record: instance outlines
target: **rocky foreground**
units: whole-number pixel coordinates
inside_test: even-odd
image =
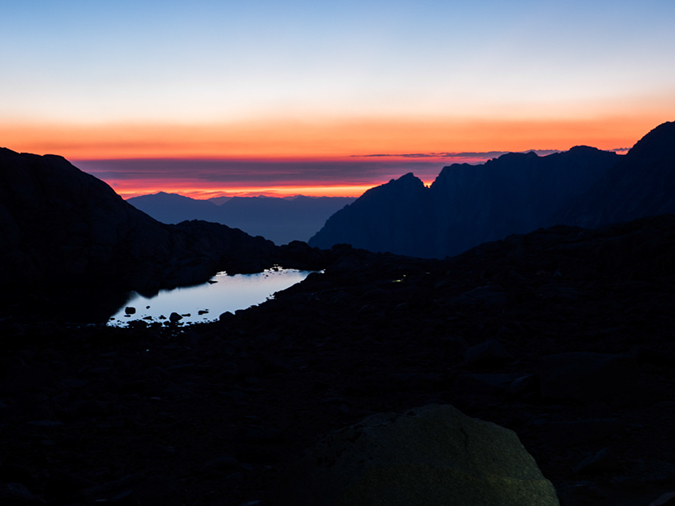
[[[3,352],[0,361],[0,504],[235,505],[275,505],[279,480],[320,436],[375,413],[404,410],[430,404],[452,404],[467,414],[513,429],[557,491],[562,505],[646,506],[675,489],[675,216],[662,216],[594,231],[559,226],[485,245],[449,260],[425,260],[374,254],[345,247],[334,247],[326,273],[313,275],[258,307],[222,316],[217,323],[187,327],[175,326],[121,329],[22,319],[5,310],[0,318]],[[295,244],[296,257],[322,254]]]

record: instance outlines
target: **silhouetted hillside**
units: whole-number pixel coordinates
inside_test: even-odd
[[[259,235],[271,240],[279,245],[289,243],[295,240],[306,241],[323,225],[328,217],[356,199],[340,197],[312,197],[300,196],[292,198],[260,197],[232,197],[219,205],[209,200],[197,200],[174,194],[161,193],[131,198],[128,202],[163,223],[178,223],[185,220],[197,219],[219,223],[240,229],[251,235]]]
[[[128,204],[105,183],[81,171],[59,156],[22,154],[0,147],[0,265],[0,286],[13,290],[36,292],[36,288],[60,286],[65,290],[75,285],[112,286],[130,289],[147,290],[204,281],[218,270],[230,269],[255,271],[272,262],[269,257],[276,249],[271,242],[222,225],[196,221],[173,225],[162,224]]]
[[[505,155],[480,165],[454,164],[444,168],[431,187],[425,188],[420,180],[409,174],[367,192],[355,202],[332,216],[318,233],[310,239],[309,245],[325,248],[341,243],[347,243],[360,248],[424,257],[442,257],[454,255],[486,241],[497,240],[514,233],[523,233],[554,224],[553,214],[562,205],[585,191],[619,160],[619,155],[581,146],[566,152],[540,157],[534,153]]]
[[[331,216],[322,229],[310,241],[310,245],[328,249],[335,244],[344,243],[372,251],[390,251],[399,254],[424,257],[428,247],[428,238],[434,224],[429,221],[434,216],[428,190],[411,172],[400,178],[378,187],[368,190],[357,200]]]
[[[568,204],[558,216],[559,222],[590,227],[596,227],[643,217],[675,212],[675,122],[667,122],[657,127],[642,138],[626,155],[617,166],[610,170],[585,193]]]

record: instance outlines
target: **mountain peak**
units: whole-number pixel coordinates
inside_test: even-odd
[[[18,155],[18,153],[14,151],[7,148],[1,147],[0,148],[0,156],[13,156]]]
[[[650,152],[650,158],[675,157],[675,121],[673,122],[666,122],[656,127],[639,140],[629,151],[626,156],[630,159],[637,157],[642,158],[646,156]]]
[[[571,148],[570,148],[568,152],[570,153],[587,152],[591,152],[602,151],[597,148],[585,145],[578,145]]]
[[[389,183],[400,185],[413,186],[417,187],[418,186],[424,186],[423,182],[411,172],[409,172],[402,176],[397,179],[392,179]]]

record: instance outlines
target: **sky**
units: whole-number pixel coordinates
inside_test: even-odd
[[[0,146],[23,152],[59,154],[112,185],[123,197],[163,190],[198,196],[240,193],[353,195],[411,171],[429,183],[444,166],[456,161],[479,162],[506,151],[565,150],[580,143],[604,149],[628,148],[658,124],[675,119],[675,3],[671,0],[511,0],[276,1],[237,2],[219,0],[163,1],[0,0]]]

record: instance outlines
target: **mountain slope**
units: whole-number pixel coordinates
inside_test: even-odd
[[[554,224],[553,217],[555,211],[567,201],[585,191],[619,160],[619,155],[581,146],[566,152],[540,157],[534,153],[505,155],[481,165],[455,164],[444,168],[431,186],[427,188],[411,174],[370,190],[355,202],[332,216],[318,233],[310,239],[309,245],[326,248],[339,243],[348,243],[360,248],[424,257],[442,257],[454,255],[486,241],[496,240],[513,233],[523,233]]]
[[[434,233],[434,244],[429,256],[440,257],[457,254],[483,242],[501,239],[513,233],[524,233],[556,224],[553,214],[559,207],[588,188],[619,160],[619,155],[584,146],[577,146],[568,151],[540,157],[531,152],[526,154],[517,153],[507,154],[478,166],[460,165],[455,164],[444,168],[429,190],[434,203],[435,219],[437,227]]]
[[[112,285],[140,291],[203,281],[219,269],[234,268],[235,262],[261,260],[252,269],[259,269],[264,259],[275,249],[273,243],[221,225],[194,221],[175,225],[162,224],[128,204],[105,183],[81,171],[59,156],[22,154],[0,147],[0,265],[0,286],[20,290],[34,291],[35,287],[87,285]]]
[[[331,248],[334,244],[347,243],[355,247],[376,251],[390,251],[398,254],[424,257],[430,245],[430,234],[434,227],[430,217],[434,216],[428,190],[421,181],[410,172],[400,178],[366,191],[361,197],[329,218],[322,229],[310,239],[309,245],[324,248]]]
[[[610,170],[586,192],[566,205],[557,216],[559,222],[591,227],[596,227],[643,217],[675,212],[675,122],[667,122],[655,128],[641,139],[625,156],[617,166]]]

